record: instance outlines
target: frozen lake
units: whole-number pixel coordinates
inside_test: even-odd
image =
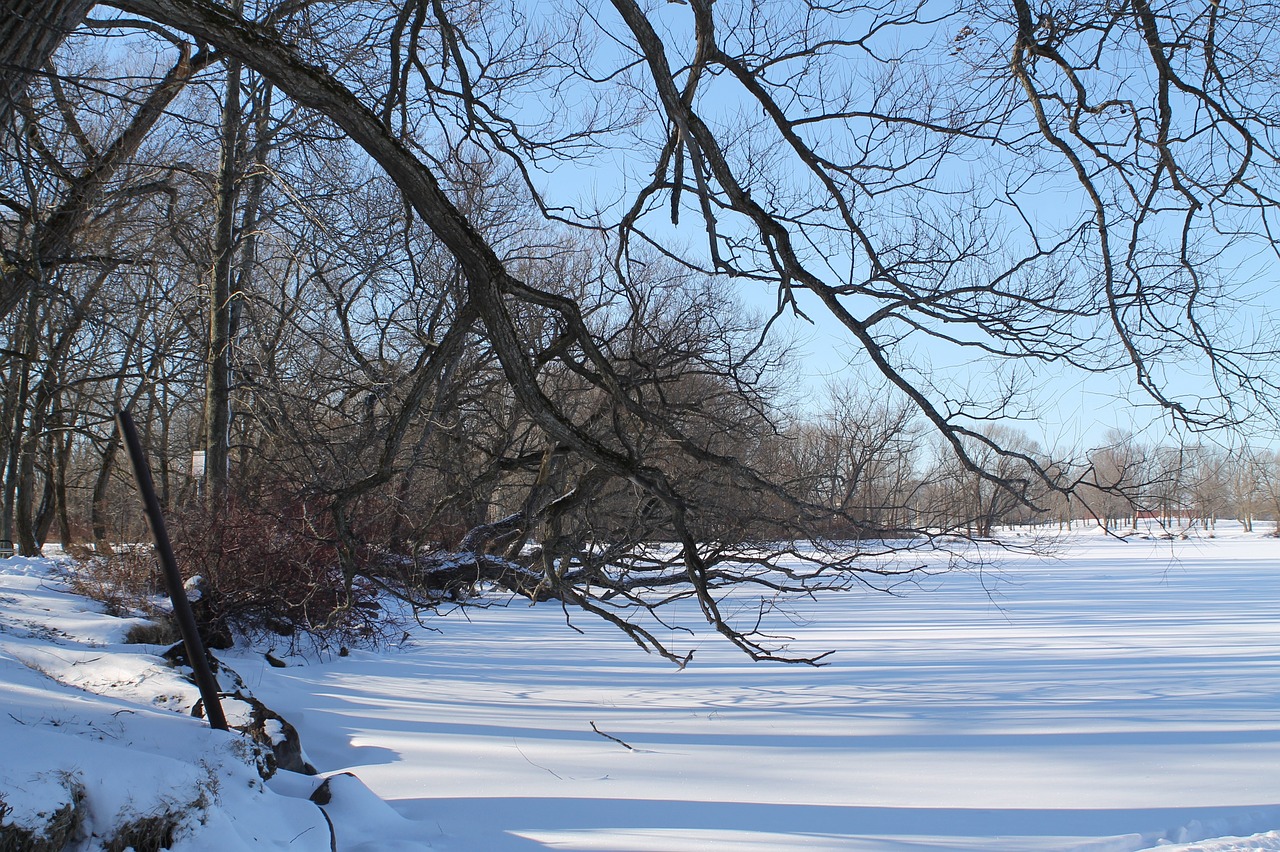
[[[853,591],[795,605],[788,631],[801,651],[836,650],[825,668],[754,663],[716,637],[694,637],[695,660],[685,671],[643,653],[615,630],[581,615],[573,620],[586,634],[572,632],[558,607],[517,605],[431,621],[441,632],[416,631],[405,648],[273,670],[252,656],[233,661],[257,694],[299,726],[311,760],[325,773],[348,769],[423,829],[433,847],[461,852],[786,850],[1085,850],[1126,852],[1165,843],[1268,831],[1280,825],[1280,540],[1234,530],[1210,540],[1114,540],[1091,531],[1066,538],[1053,560],[993,552],[984,566],[929,578],[899,597]],[[1272,836],[1243,845],[1204,844],[1203,849],[1271,849]]]

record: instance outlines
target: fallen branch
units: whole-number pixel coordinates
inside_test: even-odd
[[[620,744],[631,751],[636,751],[636,749],[617,737],[608,734],[599,730],[593,720],[589,724],[594,732],[605,738]]]

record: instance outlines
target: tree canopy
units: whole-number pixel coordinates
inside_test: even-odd
[[[747,582],[775,593],[882,579],[871,561],[805,550],[808,571],[783,570],[775,555],[834,533],[868,542],[971,529],[984,517],[1120,488],[1088,459],[1059,458],[1010,431],[1046,375],[1108,375],[1191,431],[1276,422],[1275,328],[1255,297],[1275,250],[1278,10],[1273,5],[1136,1],[1074,4],[885,2],[397,0],[388,4],[315,0],[114,0],[99,4],[10,0],[0,70],[4,84],[3,286],[0,307],[8,333],[6,510],[37,503],[36,480],[49,491],[46,529],[55,513],[59,460],[82,433],[109,465],[116,441],[68,401],[88,380],[75,377],[76,330],[106,309],[119,318],[116,369],[94,368],[112,403],[146,400],[167,424],[182,386],[206,388],[200,432],[219,489],[233,457],[245,475],[255,459],[321,496],[350,583],[369,546],[405,548],[403,523],[375,524],[370,504],[405,506],[428,479],[441,498],[417,511],[461,531],[443,551],[475,557],[414,562],[420,585],[449,586],[446,575],[496,579],[532,597],[554,597],[612,619],[643,645],[671,652],[614,602],[650,609],[669,595],[695,596],[707,621],[752,655],[777,657],[777,646],[721,613],[722,588]],[[843,409],[844,436],[876,434],[904,460],[932,434],[977,510],[944,516],[916,499],[938,487],[881,455],[811,455],[832,470],[800,469],[800,433],[779,405],[790,367],[774,336],[778,317],[820,313],[840,324],[863,383],[883,397]],[[206,307],[182,306],[184,284],[211,288]],[[202,340],[202,355],[170,346],[178,337]],[[742,302],[774,306],[754,318]]]

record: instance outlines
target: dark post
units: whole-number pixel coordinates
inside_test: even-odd
[[[127,449],[136,482],[143,500],[145,513],[154,541],[177,622],[185,645],[187,657],[193,669],[210,727],[227,731],[228,726],[220,704],[220,690],[209,664],[204,644],[199,635],[167,533],[148,462],[144,454],[132,419],[127,411],[121,409],[116,416]]]

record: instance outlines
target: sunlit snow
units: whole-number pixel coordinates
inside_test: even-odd
[[[1234,530],[1213,537],[1117,539],[1081,530],[1063,538],[1053,559],[989,551],[980,566],[931,577],[898,597],[855,591],[792,604],[786,627],[797,651],[837,650],[825,668],[753,663],[711,634],[680,640],[697,651],[685,671],[644,653],[607,626],[576,615],[572,632],[557,605],[514,606],[431,620],[402,646],[338,656],[287,657],[289,668],[270,667],[257,647],[225,655],[256,695],[299,728],[308,757],[325,776],[348,770],[330,807],[341,849],[432,849],[480,852],[595,849],[600,852],[1050,850],[1280,850],[1280,701],[1280,539]],[[226,738],[167,708],[195,692],[148,669],[152,649],[120,645],[107,617],[79,613],[32,562],[0,562],[2,742],[36,731],[66,740],[68,720],[88,729],[117,724],[128,706],[126,737],[146,754],[208,748]],[[273,809],[280,800],[303,805],[315,782],[282,778],[236,807],[241,838],[251,824],[309,826],[310,812]],[[218,848],[210,832],[231,830],[212,820],[185,833],[174,849]],[[112,759],[82,748],[76,768],[86,776],[117,773]],[[50,677],[111,698],[49,690]],[[12,799],[16,779],[6,758],[0,796]]]

